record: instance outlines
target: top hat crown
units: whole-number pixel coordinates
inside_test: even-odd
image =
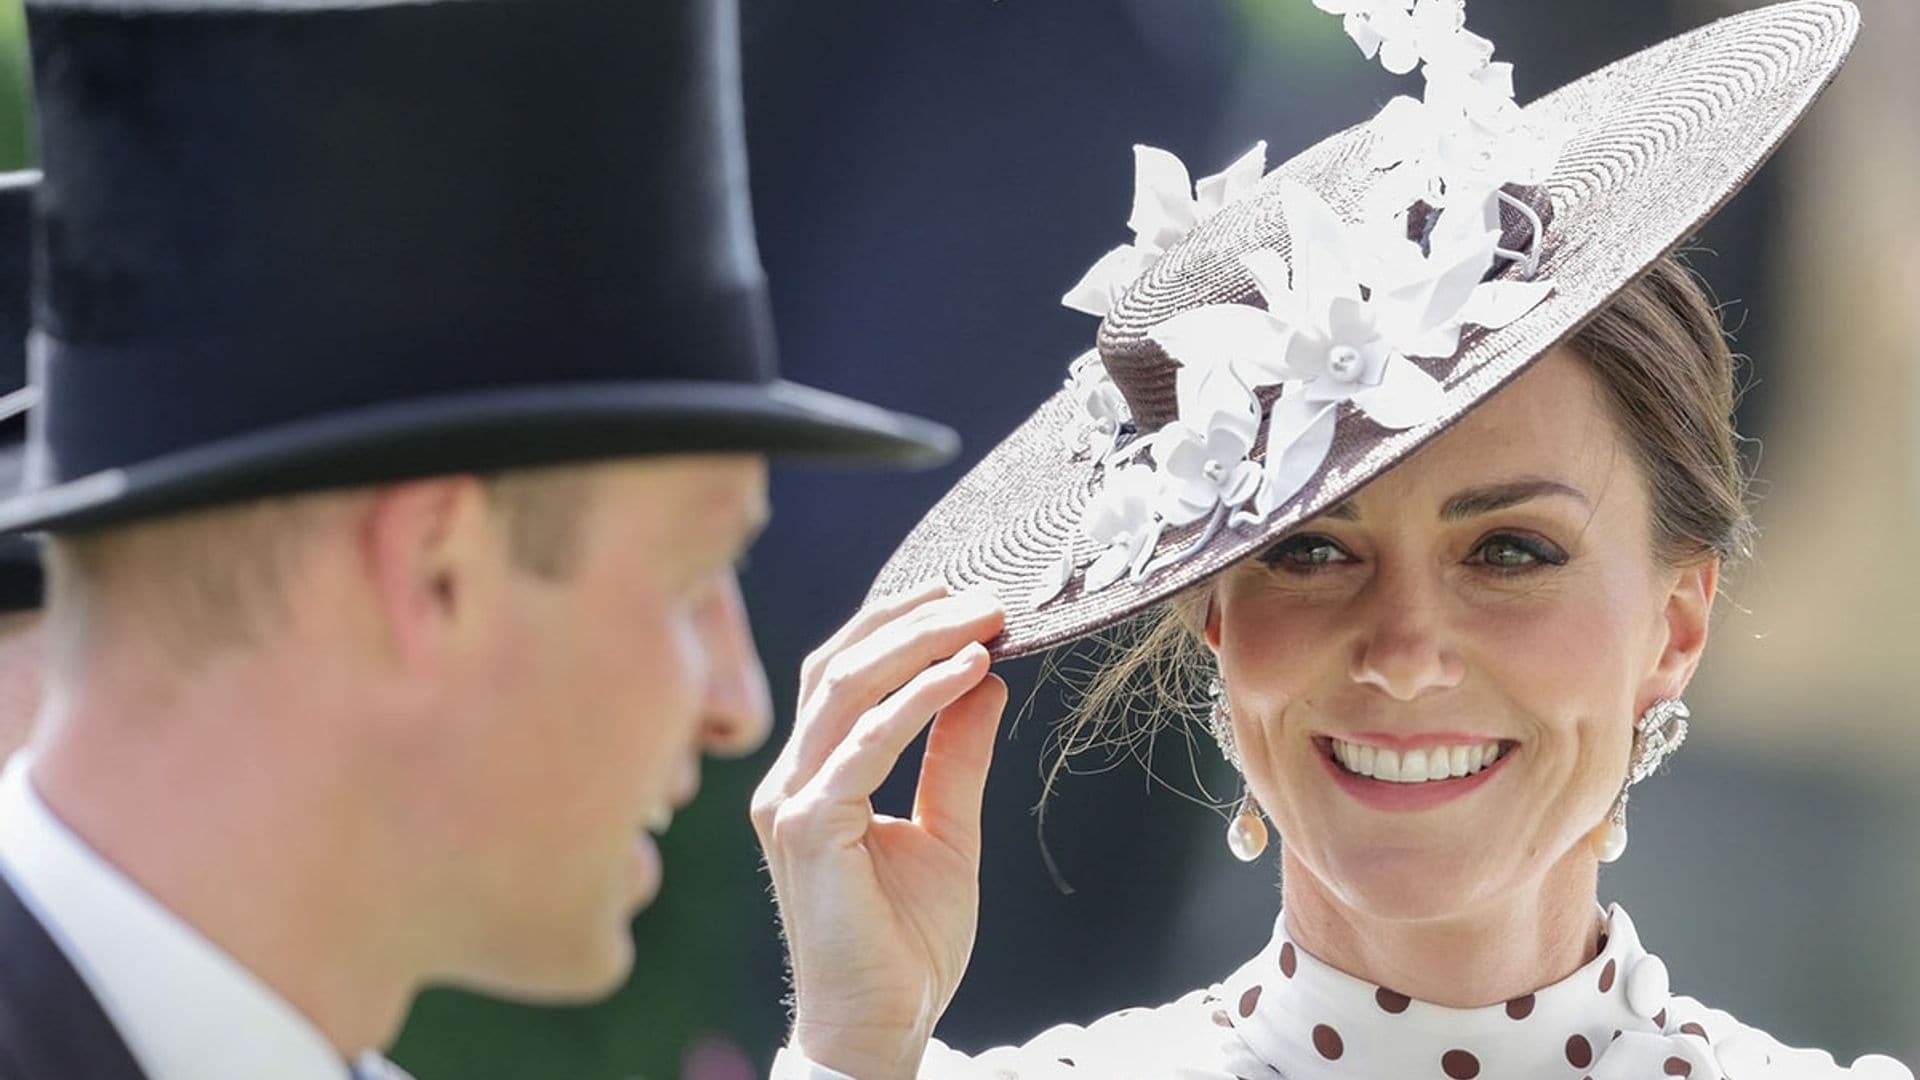
[[[20,484],[27,412],[38,392],[27,386],[25,343],[28,323],[31,204],[39,174],[32,171],[0,173],[0,496],[15,491]],[[30,537],[0,536],[0,615],[40,608],[43,580],[36,545]]]
[[[29,442],[29,493],[0,506],[0,528],[70,529],[226,500],[445,472],[487,470],[670,451],[757,450],[927,463],[952,453],[953,435],[941,427],[779,380],[748,201],[734,0],[428,0],[418,1],[34,0],[28,5],[42,160],[33,367],[44,394]]]

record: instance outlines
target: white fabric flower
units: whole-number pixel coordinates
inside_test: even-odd
[[[1347,400],[1380,426],[1398,431],[1428,422],[1445,410],[1445,389],[1413,360],[1457,354],[1464,325],[1504,326],[1534,308],[1552,290],[1551,282],[1481,282],[1496,258],[1498,202],[1443,212],[1425,250],[1405,237],[1403,221],[1350,227],[1317,194],[1296,184],[1281,196],[1291,238],[1292,264],[1270,249],[1241,256],[1267,305],[1265,312],[1247,305],[1210,305],[1180,314],[1152,332],[1154,340],[1182,366],[1181,376],[1199,386],[1205,372],[1251,387],[1285,384],[1286,390],[1272,407],[1262,482],[1253,493],[1254,515],[1264,519],[1309,481],[1330,449],[1337,405]],[[1182,420],[1192,407],[1182,394]]]
[[[1491,55],[1491,43],[1465,31],[1464,0],[1313,0],[1319,9],[1344,16],[1344,29],[1369,59],[1377,58],[1385,69],[1397,75],[1408,74],[1424,63],[1443,68],[1474,67]]]
[[[1134,232],[1135,242],[1108,251],[1061,299],[1065,307],[1103,318],[1110,310],[1115,299],[1171,247],[1199,224],[1255,187],[1264,174],[1266,145],[1263,140],[1220,173],[1192,182],[1184,162],[1167,151],[1143,145],[1135,146],[1136,179],[1132,211],[1127,225]]]
[[[1405,33],[1394,33],[1402,30],[1413,5],[1412,0],[1314,0],[1315,6],[1324,11],[1343,16],[1344,30],[1368,59],[1379,57],[1390,71],[1405,59],[1402,50],[1407,43]],[[1418,62],[1417,53],[1411,62],[1396,72],[1404,74]]]
[[[1418,0],[1408,18],[1410,25],[1409,34],[1429,78],[1443,72],[1469,73],[1487,65],[1494,53],[1494,44],[1487,39],[1466,30],[1465,0]]]
[[[1097,439],[1102,443],[1096,457],[1104,458],[1115,446],[1125,425],[1131,421],[1130,409],[1124,396],[1109,374],[1096,349],[1084,353],[1071,364],[1065,385],[1078,405],[1082,416],[1092,422],[1080,432],[1076,452],[1089,451]]]
[[[1090,499],[1082,518],[1082,533],[1104,549],[1085,570],[1084,591],[1090,594],[1104,590],[1125,575],[1144,566],[1165,527],[1156,510],[1162,490],[1161,479],[1150,466],[1128,465],[1108,470],[1101,490]]]
[[[1409,357],[1446,356],[1457,350],[1460,313],[1492,263],[1499,233],[1480,230],[1436,231],[1432,254],[1420,257],[1417,247],[1388,229],[1346,226],[1320,196],[1298,185],[1282,197],[1296,259],[1290,273],[1276,252],[1260,251],[1244,257],[1273,315],[1292,329],[1285,366],[1307,385],[1302,390],[1308,402],[1350,401],[1383,427],[1400,429],[1426,422],[1442,410],[1445,397],[1438,381],[1415,365]],[[1383,271],[1370,284],[1359,277],[1363,267]]]
[[[1182,368],[1178,381],[1180,418],[1169,423],[1153,436],[1153,455],[1165,485],[1159,508],[1162,519],[1176,528],[1201,520],[1220,510],[1239,506],[1254,495],[1261,481],[1261,468],[1248,459],[1259,430],[1260,412],[1257,398],[1227,365]]]
[[[1373,214],[1393,213],[1418,200],[1442,208],[1454,201],[1477,202],[1506,184],[1533,186],[1545,181],[1559,155],[1559,142],[1548,134],[1523,125],[1523,112],[1513,99],[1512,64],[1490,62],[1470,71],[1437,71],[1430,66],[1423,100],[1401,95],[1390,100],[1371,124],[1376,137],[1372,160],[1375,168],[1392,171],[1374,193]]]

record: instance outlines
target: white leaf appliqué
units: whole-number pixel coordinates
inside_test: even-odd
[[[1164,528],[1155,509],[1161,489],[1160,479],[1150,467],[1130,464],[1107,471],[1102,489],[1089,501],[1082,519],[1082,532],[1104,549],[1085,571],[1083,587],[1087,594],[1100,592],[1139,567],[1144,566]]]
[[[1266,143],[1260,142],[1220,173],[1192,182],[1186,167],[1173,153],[1145,145],[1135,146],[1135,190],[1128,226],[1135,236],[1133,243],[1110,250],[1061,298],[1064,307],[1103,318],[1117,298],[1173,245],[1185,237],[1194,227],[1257,186],[1265,170]]]

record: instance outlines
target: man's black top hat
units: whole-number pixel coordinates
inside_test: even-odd
[[[31,201],[38,174],[33,172],[0,173],[0,498],[20,488],[27,410],[34,393],[26,389],[26,337],[29,318],[29,282]],[[24,536],[0,536],[0,614],[39,609],[42,603],[43,581],[36,542]]]
[[[779,380],[747,196],[734,0],[34,0],[28,6],[42,163],[32,369],[43,394],[30,426],[27,493],[0,504],[0,529],[69,530],[221,501],[446,472],[470,472],[660,452],[747,450],[930,464],[951,455],[956,441],[946,428]]]

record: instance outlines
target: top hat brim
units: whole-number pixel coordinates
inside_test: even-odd
[[[1071,389],[1059,391],[969,472],[915,527],[879,574],[869,596],[901,593],[936,578],[956,589],[992,586],[1007,607],[1003,633],[988,645],[998,660],[1030,654],[1102,630],[1214,576],[1340,502],[1420,449],[1558,345],[1720,209],[1784,140],[1836,73],[1858,34],[1859,12],[1848,0],[1797,0],[1733,16],[1642,51],[1549,94],[1525,108],[1527,123],[1571,135],[1544,190],[1553,205],[1539,275],[1554,282],[1553,293],[1515,323],[1469,337],[1454,363],[1439,417],[1406,430],[1386,431],[1349,412],[1341,417],[1330,453],[1313,478],[1262,522],[1229,525],[1202,538],[1203,523],[1164,532],[1145,577],[1089,592],[1077,575],[1062,589],[1062,566],[1084,566],[1098,553],[1081,531],[1082,516],[1101,483],[1092,420]],[[1137,341],[1174,314],[1206,305],[1253,302],[1260,294],[1239,256],[1259,248],[1291,253],[1281,196],[1296,183],[1351,213],[1380,179],[1370,154],[1376,134],[1370,122],[1333,136],[1276,168],[1252,191],[1201,223],[1119,296],[1100,330],[1103,359],[1118,342]]]
[[[32,539],[22,536],[0,536],[0,615],[37,610],[43,605],[43,575],[39,559],[38,546]],[[22,473],[24,446],[16,441],[0,448],[0,492],[17,490]],[[0,747],[0,758],[12,748]]]
[[[945,426],[788,381],[751,382],[654,380],[509,387],[376,404],[253,431],[40,488],[0,501],[0,532],[76,531],[233,501],[452,473],[479,473],[606,459],[679,453],[746,452],[828,461],[930,468],[950,459],[958,449],[958,437]]]

